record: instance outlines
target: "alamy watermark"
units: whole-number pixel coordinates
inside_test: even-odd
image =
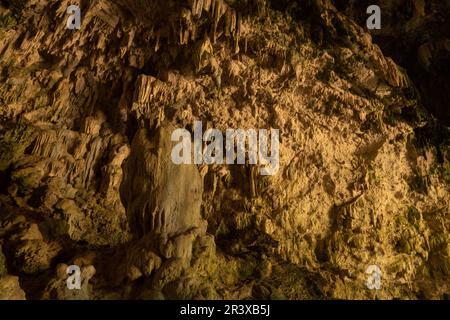
[[[369,275],[366,282],[366,285],[369,290],[380,290],[381,288],[381,275],[382,273],[380,267],[376,265],[371,265],[367,268],[365,273]]]
[[[366,13],[370,15],[366,21],[366,25],[369,30],[381,29],[381,8],[377,5],[371,5],[367,8]],[[67,13],[70,14],[66,24],[67,29],[73,30],[77,29],[78,31],[81,27],[81,11],[78,5],[70,5],[67,9]]]
[[[178,143],[172,149],[171,156],[173,163],[178,165],[183,164],[241,164],[260,165],[259,173],[262,175],[275,175],[279,168],[279,129],[270,129],[270,144],[269,141],[269,131],[265,129],[256,130],[252,129],[245,130],[241,129],[227,129],[225,133],[225,151],[224,148],[224,136],[220,130],[216,129],[208,129],[203,134],[202,121],[195,121],[193,130],[194,140],[192,149],[192,137],[191,132],[183,128],[174,130],[171,136],[171,140]],[[270,155],[269,152],[269,144],[270,146]]]
[[[371,15],[367,18],[366,24],[368,29],[371,30],[377,29],[377,30],[381,29],[381,8],[377,5],[372,5],[367,8],[367,9],[366,13]]]
[[[81,288],[81,270],[79,266],[75,265],[70,265],[72,266],[68,266],[66,271],[69,276],[66,281],[67,287],[70,290],[75,290],[73,289],[80,290]]]
[[[73,30],[75,29],[79,30],[81,27],[81,12],[80,8],[76,5],[70,5],[67,9],[67,13],[70,14],[66,24],[67,29]]]

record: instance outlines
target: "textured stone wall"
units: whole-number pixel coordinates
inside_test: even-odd
[[[432,85],[431,75],[444,64],[447,38],[425,41],[413,55],[425,66],[422,79],[395,55],[385,37],[396,35],[383,29],[371,38],[356,2],[310,1],[228,1],[220,0],[164,1],[150,0],[30,1],[4,1],[0,6],[0,243],[0,285],[3,298],[54,299],[299,299],[448,298],[450,265],[450,177],[448,128],[431,117],[427,103],[443,98],[434,91],[421,90]],[[170,160],[172,130],[183,127],[191,132],[194,121],[201,121],[204,128],[279,129],[280,133],[280,168],[274,176],[261,176],[252,165],[176,165]],[[377,265],[382,271],[382,289],[372,291],[366,286],[368,266]],[[82,12],[81,29],[67,30],[68,5],[77,4]],[[67,289],[67,266],[79,265],[82,280],[80,290]],[[406,8],[415,22],[428,17],[429,8],[411,0]],[[427,24],[410,23],[415,33],[427,29]],[[390,7],[382,6],[383,12],[391,14]],[[438,72],[439,80],[449,75]]]

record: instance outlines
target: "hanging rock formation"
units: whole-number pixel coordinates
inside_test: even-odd
[[[84,1],[29,0],[0,3],[0,299],[389,299],[448,298],[450,291],[450,189],[449,136],[442,107],[448,74],[443,73],[448,52],[448,36],[404,40],[415,64],[403,63],[391,48],[398,39],[390,28],[371,34],[364,27],[365,8],[358,10],[360,1],[176,0],[102,0]],[[194,121],[201,121],[205,129],[280,129],[280,169],[275,176],[260,176],[252,165],[175,165],[171,160],[171,132],[178,127],[192,131]],[[399,1],[383,1],[383,8],[394,18],[397,6],[407,2],[407,30],[429,32],[427,21],[442,17],[429,8],[450,8],[440,1]],[[67,266],[80,266],[83,287],[77,292],[67,289]],[[383,281],[381,290],[368,290],[366,269],[372,265],[380,266]],[[66,29],[68,5],[79,5],[82,13],[81,30]]]

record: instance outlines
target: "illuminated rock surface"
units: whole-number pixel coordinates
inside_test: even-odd
[[[31,299],[166,299],[203,298],[214,299],[413,298],[448,298],[450,291],[450,177],[448,120],[448,100],[448,35],[443,33],[426,39],[407,39],[412,60],[401,68],[383,50],[400,63],[402,57],[384,37],[395,37],[394,26],[374,34],[375,41],[364,27],[365,7],[326,0],[300,1],[189,0],[29,1],[3,1],[0,7],[0,245],[0,299]],[[275,176],[258,176],[254,167],[239,165],[174,165],[170,159],[172,129],[189,127],[199,119],[205,128],[280,129],[280,169]],[[429,24],[419,22],[435,17],[433,5],[422,8],[419,1],[396,1],[410,7],[410,29],[425,34]],[[82,21],[81,30],[66,30],[67,7],[71,4],[81,5]],[[66,289],[68,265],[79,265],[82,275],[82,290],[75,292]],[[382,272],[382,289],[368,290],[365,271],[371,265],[378,265]],[[442,88],[434,89],[433,74]],[[449,1],[438,1],[448,11]]]

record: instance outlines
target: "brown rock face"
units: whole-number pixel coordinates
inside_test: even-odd
[[[14,276],[8,276],[10,275],[6,276],[0,277],[0,300],[25,300],[25,295],[24,291],[20,288],[19,282],[19,278]]]
[[[448,1],[381,1],[383,29],[370,32],[365,28],[366,1],[172,0],[102,0],[84,1],[28,0],[0,2],[0,299],[419,299],[444,299],[450,295],[450,136],[448,126],[448,29],[436,25],[449,23]],[[260,175],[262,163],[252,164],[249,155],[242,164],[176,164],[172,158],[174,129],[185,129],[192,143],[197,120],[207,129],[279,130],[279,170],[273,175]],[[68,5],[78,5],[81,11],[81,29],[67,30]],[[380,286],[371,282],[372,270],[382,273]],[[200,151],[204,156],[212,144],[202,141]]]
[[[395,61],[407,70],[419,91],[424,105],[438,120],[446,126],[450,126],[450,110],[448,106],[450,88],[449,84],[450,76],[449,64],[450,58],[450,1],[399,0],[394,1],[379,1],[382,12],[382,28],[371,32],[376,43],[380,46],[385,54],[392,57]],[[372,3],[368,1],[336,1],[340,9],[347,14],[355,18],[361,25],[365,25],[364,9]]]

